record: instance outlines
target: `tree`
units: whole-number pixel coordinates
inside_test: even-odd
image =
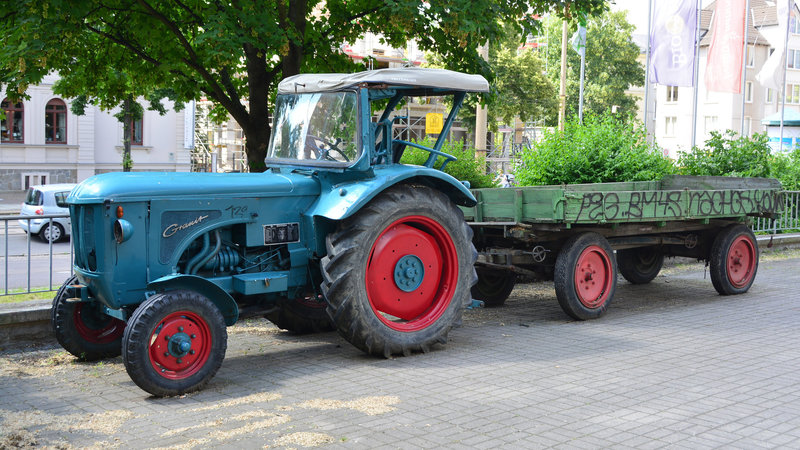
[[[512,21],[520,30],[535,30],[539,25],[532,14],[542,14],[564,3],[559,0],[492,0],[420,2],[416,0],[324,0],[318,3],[305,0],[233,0],[226,2],[195,0],[62,0],[58,2],[19,0],[6,4],[0,14],[0,35],[4,36],[0,54],[0,83],[22,96],[28,85],[38,83],[47,72],[57,70],[66,84],[82,88],[101,103],[119,103],[124,99],[108,95],[103,86],[87,83],[84,78],[90,67],[108,75],[110,67],[127,76],[131,86],[148,94],[160,88],[169,90],[176,101],[187,101],[204,95],[219,105],[218,113],[227,112],[241,125],[245,135],[248,162],[252,170],[262,169],[270,135],[270,97],[280,79],[302,72],[354,71],[357,67],[339,48],[369,32],[381,35],[387,44],[398,47],[415,38],[420,48],[442,54],[449,68],[490,75],[488,68],[475,51],[479,45],[500,35],[500,20]],[[586,12],[595,13],[606,9],[605,0],[577,0],[571,4]]]
[[[624,11],[604,13],[588,19],[587,24],[586,57],[584,99],[584,112],[599,114],[611,111],[613,106],[617,106],[617,112],[626,117],[635,114],[637,108],[635,98],[624,93],[629,87],[644,84],[644,69],[637,59],[640,53],[639,47],[631,39],[634,26],[627,21]],[[550,17],[545,24],[547,39],[547,47],[546,54],[549,79],[558,86],[560,74],[561,39],[562,21],[556,17]],[[568,52],[567,103],[568,111],[575,115],[578,111],[580,73],[580,56],[570,48]],[[570,23],[570,36],[577,28],[577,20]],[[557,117],[552,115],[548,123],[555,124]]]

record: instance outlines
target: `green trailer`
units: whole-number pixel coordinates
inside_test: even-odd
[[[658,275],[665,257],[679,256],[695,258],[708,262],[713,287],[722,295],[746,293],[754,281],[758,266],[759,251],[756,239],[748,226],[754,217],[774,217],[782,206],[780,182],[772,179],[713,177],[669,176],[659,181],[508,188],[479,189],[472,191],[478,202],[474,207],[462,207],[466,219],[475,232],[474,243],[479,252],[476,267],[479,279],[472,291],[474,298],[484,301],[487,306],[501,306],[519,278],[554,280],[557,297],[562,309],[573,318],[582,320],[596,318],[604,314],[614,295],[618,272],[630,283],[639,284],[648,283]]]

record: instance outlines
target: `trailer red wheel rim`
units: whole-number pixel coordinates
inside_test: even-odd
[[[162,377],[175,380],[187,378],[199,371],[209,359],[212,346],[212,337],[210,328],[206,321],[194,312],[186,311],[178,311],[170,314],[163,319],[150,336],[149,345],[149,358],[152,366]]]
[[[383,230],[372,246],[366,268],[366,289],[370,306],[377,317],[390,328],[404,332],[418,331],[431,325],[440,318],[451,302],[458,280],[458,255],[452,239],[447,231],[435,220],[422,216],[408,216],[394,222]]]
[[[727,255],[726,266],[728,279],[734,287],[739,288],[746,286],[753,277],[757,259],[757,253],[753,242],[745,235],[741,235],[734,240],[730,247]]]
[[[124,332],[125,322],[119,320],[106,315],[85,303],[77,303],[74,309],[73,320],[77,331],[82,338],[88,342],[99,344],[105,344],[110,343],[120,338]]]
[[[611,263],[610,257],[602,247],[595,245],[591,245],[583,250],[577,260],[575,271],[575,287],[577,296],[580,302],[588,308],[592,309],[600,307],[607,301],[612,283],[614,272]]]

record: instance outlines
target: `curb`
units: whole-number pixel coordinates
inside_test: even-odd
[[[46,340],[54,340],[54,336],[50,325],[51,299],[44,299],[18,303],[6,304],[0,304],[0,349],[10,344],[17,344],[25,342],[36,342]],[[770,252],[800,246],[800,234],[789,234],[785,235],[762,235],[756,236],[761,252]]]

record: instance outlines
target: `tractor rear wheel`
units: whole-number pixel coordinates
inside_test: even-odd
[[[123,339],[123,362],[130,377],[140,388],[156,396],[170,396],[201,389],[216,373],[223,361],[227,346],[227,333],[223,316],[217,307],[206,297],[196,292],[185,290],[175,290],[153,295],[139,306],[129,320]]]
[[[312,333],[333,331],[335,329],[326,311],[326,304],[323,299],[315,297],[317,295],[311,292],[311,295],[292,299],[285,299],[280,301],[277,309],[266,314],[265,317],[279,328],[283,329],[296,334],[308,334]]]
[[[77,278],[73,276],[62,285],[54,298],[51,311],[51,325],[58,343],[67,351],[82,360],[91,361],[119,356],[121,352],[121,345],[123,333],[126,325],[123,321],[106,315],[102,310],[102,306],[97,302],[68,302],[67,288],[77,282]]]
[[[441,192],[422,186],[399,185],[391,188],[379,195],[354,215],[340,223],[338,229],[326,238],[327,255],[322,261],[323,282],[322,288],[328,303],[328,311],[339,333],[355,346],[367,353],[387,357],[396,354],[408,355],[417,351],[428,351],[435,343],[445,343],[450,329],[460,324],[463,311],[470,302],[470,288],[478,278],[473,266],[477,253],[471,241],[472,231],[464,220],[462,212]]]

